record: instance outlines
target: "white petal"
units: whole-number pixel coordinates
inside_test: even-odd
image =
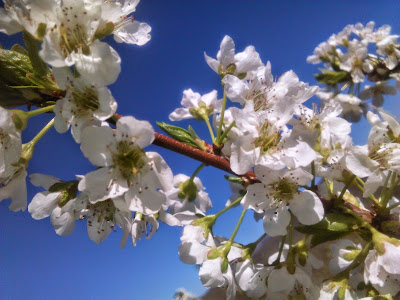
[[[290,275],[287,270],[286,267],[282,267],[281,269],[277,269],[273,270],[268,278],[268,287],[271,292],[290,292],[293,288],[295,284],[295,280],[294,276]]]
[[[114,34],[114,38],[116,42],[120,43],[124,42],[130,44],[135,44],[140,46],[146,44],[151,38],[150,34],[151,28],[148,24],[139,22],[138,21],[134,21],[118,30]]]
[[[130,210],[139,212],[148,215],[157,213],[161,208],[161,206],[165,203],[166,199],[165,195],[158,191],[151,188],[142,187],[137,185],[135,185],[128,190],[125,195],[125,198],[129,206]]]
[[[379,164],[372,160],[368,156],[368,148],[365,146],[355,146],[348,154],[346,157],[346,167],[356,175],[360,177],[366,177],[370,175],[374,172],[378,165]]]
[[[34,173],[29,176],[31,183],[35,186],[40,186],[46,189],[47,190],[53,185],[56,183],[61,182],[61,180],[53,176],[36,173]]]
[[[217,55],[217,58],[220,63],[226,68],[230,63],[234,63],[235,45],[233,41],[229,36],[225,36],[222,41],[220,46],[220,50]]]
[[[222,82],[224,83],[224,89],[228,98],[233,102],[237,102],[243,105],[244,104],[246,99],[245,98],[246,96],[249,92],[249,88],[247,84],[242,80],[241,81],[238,77],[231,75],[227,75],[223,78]]]
[[[85,156],[89,159],[92,164],[99,166],[109,166],[113,164],[112,151],[110,151],[110,147],[115,147],[116,142],[114,130],[109,127],[103,126],[101,127],[91,126],[84,129],[81,135],[81,150]]]
[[[121,60],[117,52],[112,47],[105,43],[95,40],[90,48],[91,51],[90,55],[72,53],[71,58],[80,74],[89,81],[95,83],[100,86],[104,86],[109,85],[115,82],[121,70]]]
[[[71,234],[74,229],[75,225],[75,221],[73,215],[69,212],[64,212],[60,207],[56,207],[53,211],[51,215],[51,222],[57,234],[61,236],[66,236],[70,234]]]
[[[310,225],[315,224],[322,220],[324,216],[324,209],[321,201],[316,194],[311,191],[305,190],[294,196],[296,197],[290,202],[290,208],[294,215],[298,218],[299,222],[306,225]]]
[[[99,244],[106,239],[112,230],[111,225],[103,218],[99,218],[96,216],[92,216],[94,217],[88,217],[87,227],[89,238],[97,244]]]
[[[210,260],[206,260],[203,264],[199,271],[199,276],[205,288],[217,287],[220,287],[224,285],[225,285],[225,279],[221,271],[221,266],[222,258],[218,257],[218,258]]]
[[[106,167],[88,173],[84,176],[79,183],[78,188],[80,191],[85,192],[88,196],[91,203],[95,203],[109,198],[114,198],[123,194],[128,190],[127,183],[122,181],[120,182],[115,181],[113,178],[112,170]]]
[[[287,235],[287,227],[290,222],[290,214],[287,209],[286,206],[281,204],[280,207],[270,209],[266,210],[265,215],[263,219],[263,224],[265,232],[271,237],[278,236]]]
[[[210,248],[195,241],[191,242],[183,242],[179,247],[178,254],[179,252],[179,257],[181,261],[187,264],[201,264],[207,259],[207,255],[210,250]]]
[[[127,141],[132,142],[142,149],[152,143],[154,139],[154,131],[150,123],[146,121],[142,121],[138,120],[132,116],[127,116],[119,119],[116,125],[117,127],[117,135],[116,137],[118,141],[129,140]]]
[[[31,215],[33,219],[39,220],[47,217],[50,216],[50,215],[57,205],[57,202],[61,194],[60,192],[52,193],[46,192],[42,192],[36,194],[30,203],[28,207],[28,210]]]

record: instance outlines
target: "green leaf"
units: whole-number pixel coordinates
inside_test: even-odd
[[[40,50],[38,41],[31,35],[27,32],[23,32],[23,37],[26,48],[28,52],[28,55],[34,70],[35,70],[35,73],[39,75],[44,76],[48,75],[50,73],[50,69],[48,67],[39,56],[39,52]]]
[[[5,84],[0,80],[0,106],[9,109],[36,102],[41,99],[40,95],[35,90],[30,88],[22,89],[15,89],[10,87]]]
[[[314,235],[311,239],[310,245],[311,247],[312,248],[320,244],[330,241],[332,241],[340,239],[351,233],[352,232],[348,231],[346,232],[327,233],[326,233],[323,235]]]
[[[157,124],[163,131],[176,140],[177,140],[190,146],[197,148],[199,148],[191,134],[188,130],[162,122],[157,122]]]
[[[33,84],[26,77],[26,73],[33,73],[34,71],[28,56],[15,51],[0,49],[0,80],[4,82],[6,85],[13,86],[30,86]]]
[[[347,214],[337,213],[331,213],[326,215],[324,219],[318,223],[313,225],[307,225],[297,226],[295,229],[300,232],[305,234],[320,235],[325,235],[330,233],[343,232],[350,232],[356,230],[357,220],[352,216]]]
[[[191,126],[189,124],[188,129],[188,131],[192,138],[194,139],[198,138],[196,139],[200,139],[199,137]]]

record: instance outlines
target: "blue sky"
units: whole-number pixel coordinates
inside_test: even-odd
[[[400,33],[398,18],[400,3],[396,1],[231,1],[141,0],[134,18],[152,25],[152,40],[143,47],[130,46],[111,42],[122,58],[122,71],[117,82],[110,88],[119,105],[118,112],[124,115],[133,115],[137,118],[149,120],[154,126],[156,121],[169,122],[168,116],[179,104],[184,89],[192,88],[195,92],[206,93],[216,88],[222,98],[218,76],[208,67],[203,58],[203,51],[214,58],[226,33],[234,39],[237,51],[242,51],[246,45],[254,45],[264,61],[271,61],[273,75],[278,76],[291,69],[304,81],[316,84],[312,74],[317,72],[317,66],[306,64],[306,58],[318,44],[347,25],[374,20],[378,25],[391,24],[393,33]],[[10,201],[2,201],[0,205],[0,294],[2,298],[97,299],[170,299],[177,288],[183,287],[196,294],[204,292],[195,267],[181,263],[177,253],[181,229],[164,226],[149,240],[142,240],[135,248],[129,244],[122,250],[118,248],[121,232],[113,233],[99,246],[89,240],[84,222],[78,222],[74,232],[68,237],[62,238],[56,235],[49,220],[34,221],[28,213],[11,213],[7,207]],[[30,164],[30,173],[46,173],[68,180],[76,174],[84,174],[94,169],[85,158],[69,134],[58,135],[53,129],[39,143]],[[213,213],[222,209],[229,195],[228,186],[222,177],[224,173],[208,167],[199,174],[214,204]],[[191,174],[198,163],[151,145],[148,150],[159,151],[170,165],[174,174],[183,173]],[[249,212],[245,224],[241,227],[237,239],[245,243],[255,240],[262,234],[262,223],[254,225]],[[241,212],[237,209],[229,212],[220,219],[215,228],[216,233],[229,236]],[[23,134],[24,141],[29,141],[51,117],[39,116],[30,121],[29,126]],[[368,126],[362,122],[353,126],[353,131],[359,134],[354,139],[360,143],[366,141]],[[386,108],[399,115],[398,95],[386,102]],[[9,48],[20,36],[11,38],[0,34],[0,42],[4,48]],[[207,131],[201,123],[194,121],[194,128],[207,139]],[[28,201],[40,190],[28,184]],[[191,123],[185,121],[175,124],[185,127]]]

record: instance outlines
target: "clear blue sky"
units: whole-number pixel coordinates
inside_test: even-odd
[[[203,58],[204,51],[214,58],[225,33],[235,40],[237,50],[242,51],[246,45],[254,45],[264,61],[271,60],[273,75],[278,76],[290,69],[294,70],[301,80],[315,84],[312,74],[317,71],[317,66],[306,64],[306,58],[318,44],[347,25],[373,20],[379,25],[390,24],[394,33],[400,33],[399,22],[400,1],[263,1],[259,0],[239,1],[225,0],[179,1],[141,0],[134,18],[152,25],[152,39],[147,45],[140,47],[115,44],[111,42],[122,58],[122,71],[117,82],[110,88],[119,105],[118,112],[125,115],[131,114],[140,119],[149,120],[154,126],[156,121],[169,121],[168,116],[179,104],[184,89],[190,88],[203,94],[217,88],[222,98],[218,76],[208,67]],[[97,299],[171,299],[176,288],[183,287],[196,294],[204,292],[195,267],[181,263],[177,253],[181,229],[162,226],[151,240],[142,240],[135,249],[129,244],[122,250],[118,248],[121,232],[111,233],[108,239],[99,246],[88,239],[85,222],[78,222],[73,234],[63,239],[56,235],[49,220],[34,221],[28,213],[11,213],[7,207],[10,201],[2,201],[0,205],[0,298]],[[85,174],[93,169],[80,152],[69,133],[60,135],[53,130],[37,145],[35,155],[30,164],[30,173],[46,173],[68,180],[76,174]],[[222,177],[224,173],[206,167],[200,174],[214,205],[213,211],[220,211],[229,195],[228,186]],[[152,146],[150,149],[160,151],[175,173],[191,173],[198,163]],[[262,232],[262,223],[254,226],[248,213],[248,222],[239,230],[238,242],[249,242],[256,239]],[[240,209],[229,213],[217,223],[215,232],[229,236],[240,213]],[[29,141],[51,116],[41,116],[30,121],[29,127],[23,134],[24,141]],[[363,135],[355,137],[359,141],[366,141],[368,127],[364,122],[352,128]],[[5,49],[13,44],[7,36],[0,34],[0,42]],[[28,201],[40,190],[28,184]],[[399,101],[397,96],[389,102],[399,116]],[[206,138],[207,132],[199,122],[194,125]],[[187,126],[190,122],[181,122],[177,125]]]

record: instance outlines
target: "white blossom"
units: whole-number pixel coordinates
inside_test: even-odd
[[[256,52],[254,47],[250,46],[246,47],[244,51],[239,53],[235,54],[235,45],[233,41],[229,36],[225,36],[221,43],[219,52],[217,54],[217,59],[212,58],[208,56],[204,53],[205,59],[208,65],[218,74],[222,76],[228,72],[228,74],[240,75],[247,79],[251,77],[251,72],[255,71],[258,67],[262,66],[262,63],[258,53]]]
[[[202,96],[198,93],[194,92],[190,89],[183,91],[183,97],[181,102],[182,108],[178,108],[168,116],[171,121],[179,121],[185,119],[194,118],[200,120],[207,118],[212,114],[218,112],[221,108],[221,101],[218,101],[217,95],[217,91],[215,90]]]
[[[71,127],[71,133],[77,143],[80,142],[82,130],[88,126],[93,125],[100,125],[114,114],[117,108],[117,104],[110,91],[105,87],[98,87],[92,84],[83,78],[74,78],[70,71],[64,68],[54,68],[53,73],[61,89],[66,90],[65,97],[57,101],[54,110],[56,115],[55,120],[55,128],[59,133],[63,133]]]

